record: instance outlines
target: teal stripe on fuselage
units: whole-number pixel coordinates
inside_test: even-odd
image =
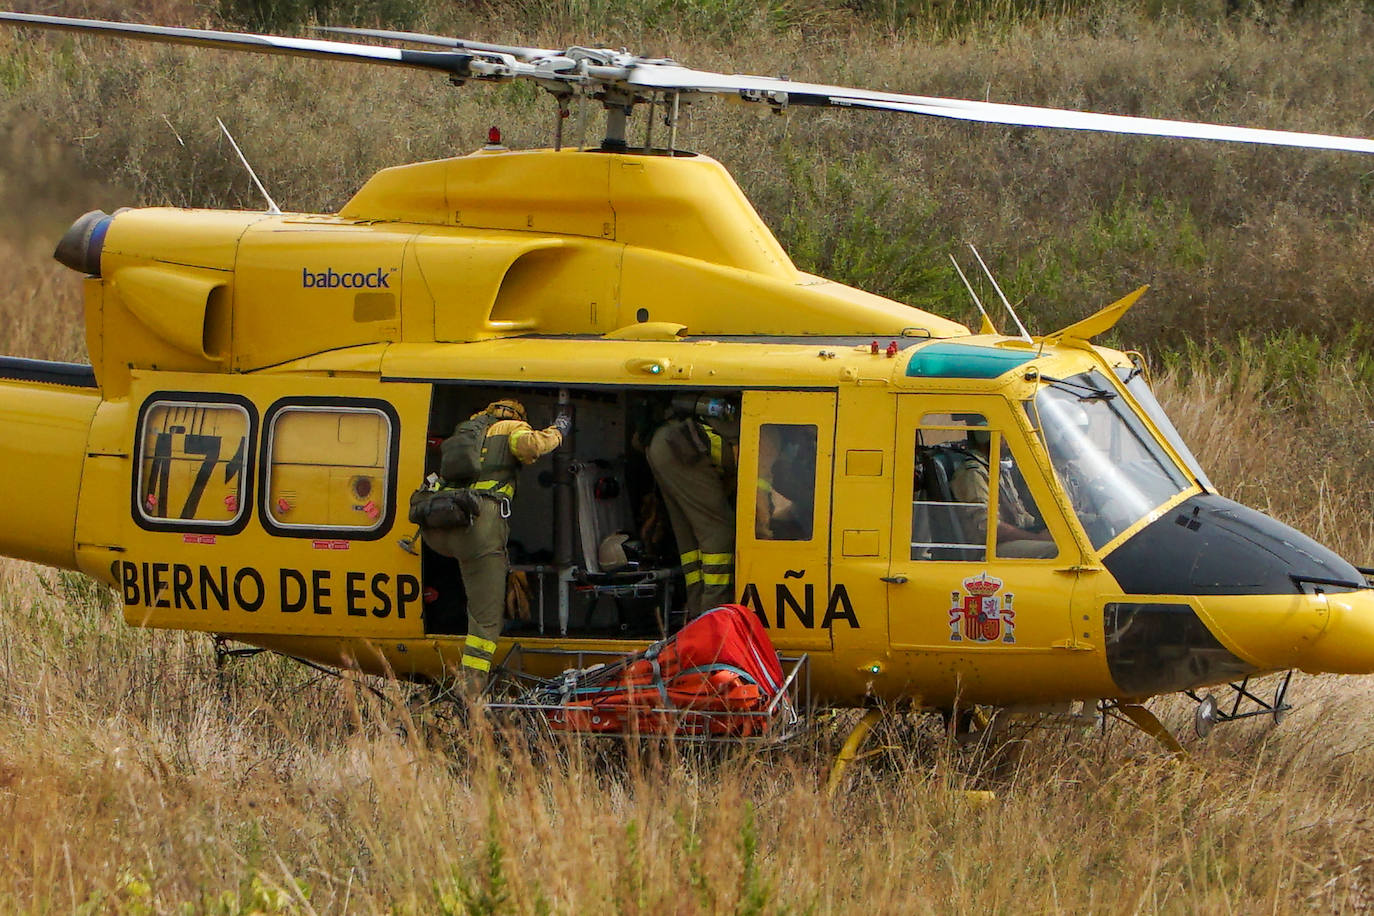
[[[908,362],[906,373],[907,377],[990,379],[1000,376],[1032,360],[1036,354],[1020,350],[1007,350],[990,347],[951,343],[936,343],[916,350]]]

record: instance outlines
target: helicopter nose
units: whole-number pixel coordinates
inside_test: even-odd
[[[1310,673],[1374,674],[1374,590],[1360,590],[1325,595],[1329,620],[1324,630],[1301,657],[1297,667]]]
[[[1363,573],[1323,545],[1265,515],[1210,493],[1187,499],[1103,557],[1103,563],[1127,595],[1173,596],[1174,603],[1108,604],[1108,663],[1116,662],[1113,675],[1123,690],[1140,694],[1209,683],[1250,672],[1298,668],[1313,673],[1374,673],[1374,595]]]
[[[1239,657],[1259,671],[1299,668],[1309,673],[1374,674],[1374,590],[1362,589],[1286,596],[1213,596],[1200,600],[1200,614],[1209,629]]]
[[[1308,657],[1322,640],[1330,623],[1330,609],[1327,595],[1310,593],[1260,596],[1209,596],[1199,599],[1199,615],[1209,631],[1241,659],[1258,671],[1287,669],[1299,666],[1300,660]]]

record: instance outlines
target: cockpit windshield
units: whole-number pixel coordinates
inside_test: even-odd
[[[1117,368],[1116,373],[1131,395],[1172,447],[1176,453],[1205,489],[1215,493],[1216,489],[1150,389],[1141,367]]]
[[[1088,371],[1063,380],[1041,376],[1042,387],[1034,399],[1032,421],[1036,420],[1056,473],[1093,546],[1099,548],[1173,496],[1192,484],[1109,380],[1097,371]]]

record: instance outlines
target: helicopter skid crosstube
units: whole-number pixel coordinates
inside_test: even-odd
[[[441,636],[397,641],[318,637],[278,634],[216,633],[217,640],[230,640],[322,665],[361,671],[366,674],[442,684],[459,672],[465,641],[463,636]],[[555,678],[570,667],[581,668],[600,662],[612,662],[649,647],[653,639],[599,639],[509,638],[500,639],[492,663],[497,668],[510,663],[512,650],[518,650],[519,670],[529,677]],[[810,663],[804,668],[803,706],[815,701],[826,706],[857,706],[865,702],[861,692],[853,696],[839,696],[832,678],[823,670],[818,680]]]
[[[1274,724],[1279,725],[1292,707],[1287,701],[1293,673],[1291,669],[1284,673],[1271,701],[1257,695],[1250,685],[1251,677],[1226,685],[1231,692],[1231,701],[1229,710],[1211,694],[1200,695],[1194,690],[1184,691],[1188,697],[1198,703],[1195,719],[1195,728],[1199,738],[1206,738],[1215,725],[1258,716],[1271,716]],[[1242,710],[1242,706],[1247,700],[1251,708]]]

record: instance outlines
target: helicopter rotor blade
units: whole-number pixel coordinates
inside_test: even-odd
[[[459,53],[409,50],[327,40],[309,39],[187,28],[153,26],[129,23],[4,12],[0,12],[0,21],[76,32],[120,35],[137,39],[220,49],[358,62],[436,71],[459,77],[471,76],[471,55]]]
[[[895,111],[977,122],[1168,137],[1202,139],[1369,153],[1374,153],[1374,140],[1360,138],[1107,114],[987,102],[869,91],[837,86],[746,75],[729,75],[674,66],[635,66],[628,81],[633,87],[653,90],[695,92],[718,95],[736,95],[744,101],[767,103],[777,106],[793,105]]]
[[[391,41],[403,41],[440,47],[509,55],[519,60],[528,61],[539,58],[559,56],[565,52],[560,50],[497,44],[423,33],[380,29],[324,26],[311,26],[312,31],[373,38]]]
[[[505,80],[530,77],[555,92],[575,85],[604,92],[618,106],[628,107],[651,100],[657,92],[691,98],[715,95],[784,108],[791,105],[902,112],[974,122],[1165,137],[1202,139],[1374,154],[1374,140],[1360,138],[1119,115],[875,91],[765,77],[694,70],[665,59],[649,59],[607,49],[570,48],[563,51],[486,43],[426,34],[372,29],[326,28],[322,31],[437,45],[453,51],[410,50],[328,40],[308,39],[1,12],[0,21],[82,32],[114,34],[141,39],[227,49],[389,65],[442,72],[461,79]]]

